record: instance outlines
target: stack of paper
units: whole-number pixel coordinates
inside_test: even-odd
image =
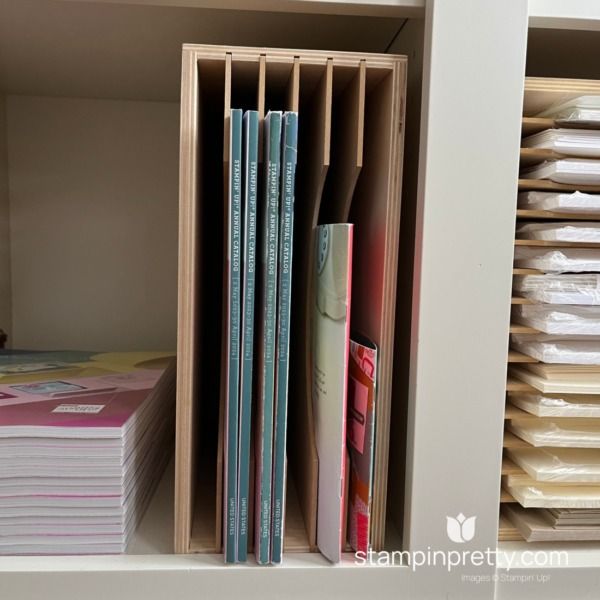
[[[600,274],[593,273],[579,274],[562,273],[564,274],[524,275],[518,275],[513,278],[513,289],[522,296],[536,302],[549,304],[578,305],[600,305]]]
[[[559,336],[544,334],[515,334],[511,336],[512,346],[522,353],[545,363],[555,364],[600,365],[600,337],[590,336]]]
[[[542,514],[554,528],[565,529],[573,527],[600,528],[600,510],[596,509],[553,509],[543,509]]]
[[[595,541],[600,540],[600,529],[597,518],[598,509],[551,509],[531,508],[527,509],[515,504],[506,506],[504,516],[517,528],[526,541],[536,542],[547,541]],[[586,521],[581,522],[565,520],[560,526],[556,526],[549,520],[547,513],[552,510],[562,512],[571,511],[576,514],[581,513]]]
[[[517,239],[525,239],[555,242],[588,243],[600,243],[600,223],[594,222],[538,222],[523,224],[517,227]],[[600,168],[600,160],[598,164]]]
[[[547,179],[559,183],[571,184],[594,185],[600,184],[600,162],[596,160],[592,159],[571,158],[551,161],[546,161],[525,169],[521,170],[521,177],[527,179]]]
[[[580,96],[552,107],[536,116],[554,119],[550,126],[561,124],[575,128],[552,128],[522,138],[522,162],[539,159],[539,163],[522,169],[521,178],[532,180],[549,180],[565,186],[552,185],[547,181],[531,181],[519,185],[529,190],[518,195],[518,217],[528,219],[517,223],[514,268],[533,272],[516,271],[513,281],[514,292],[512,348],[510,374],[530,386],[530,390],[509,393],[506,419],[505,457],[517,466],[502,478],[502,487],[517,504],[505,503],[502,514],[528,541],[600,539],[600,248],[593,247],[600,243],[600,194],[583,193],[578,186],[600,184],[600,96]],[[547,84],[558,93],[553,96],[564,99],[563,81]],[[565,189],[564,194],[545,191],[553,188]]]
[[[57,352],[53,353],[0,354],[0,531],[0,554],[98,554],[123,552],[171,455],[170,447],[174,436],[174,362],[170,354],[149,353],[97,354],[82,352]]]
[[[564,508],[581,509],[600,508],[600,486],[540,484],[535,482],[529,484],[517,485],[505,485],[505,488],[523,508],[553,508],[557,507]]]
[[[573,394],[600,394],[600,367],[589,365],[554,365],[542,363],[535,364],[524,364],[518,367],[512,367],[511,373],[519,379],[544,393]]]
[[[581,306],[538,304],[520,305],[515,307],[513,316],[516,322],[548,334],[592,336],[600,336],[600,306]]]
[[[545,394],[532,392],[534,393],[512,393],[509,397],[510,403],[528,413],[541,417],[589,417],[600,418],[600,395],[564,394]]]
[[[600,121],[600,97],[593,95],[582,95],[552,106],[536,115],[538,117],[555,119],[557,122],[581,125],[597,125]]]
[[[545,272],[558,274],[567,273],[600,273],[600,249],[588,248],[534,248],[517,246],[515,250],[515,267],[541,270]]]
[[[594,419],[560,418],[553,419],[549,418],[539,418],[537,419],[510,419],[507,429],[536,448],[537,447],[595,448],[600,448],[600,420]]]
[[[587,215],[600,213],[600,195],[584,193],[577,191],[570,193],[562,193],[531,191],[518,193],[518,209],[567,213],[571,213],[574,215],[583,214]]]
[[[565,483],[589,483],[600,484],[600,454],[596,449],[584,448],[535,448],[521,448],[507,449],[507,456],[525,471],[529,477],[538,482]]]
[[[554,150],[556,152],[574,156],[587,157],[600,157],[600,131],[596,130],[576,129],[548,129],[548,130],[537,133],[527,137],[522,140],[522,147]]]

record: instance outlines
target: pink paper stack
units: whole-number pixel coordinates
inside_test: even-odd
[[[96,355],[77,363],[61,360],[60,352],[54,361],[43,354],[0,355],[0,554],[102,554],[123,552],[171,455],[174,432],[175,366],[172,358],[148,368],[138,368],[140,353],[131,356],[136,360],[112,363],[102,362],[102,357],[127,357],[127,355]]]

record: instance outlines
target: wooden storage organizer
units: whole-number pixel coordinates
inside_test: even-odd
[[[258,110],[262,119],[268,109],[298,110],[300,134],[296,183],[295,235],[288,448],[289,464],[285,540],[285,551],[315,551],[316,539],[318,455],[316,451],[310,390],[309,301],[312,286],[310,271],[314,254],[313,234],[318,222],[355,222],[352,306],[352,326],[374,341],[380,350],[372,535],[373,546],[380,549],[384,542],[391,401],[392,361],[398,248],[406,59],[391,55],[186,45],[183,51],[181,112],[177,438],[176,459],[175,544],[176,552],[221,552],[221,508],[222,442],[219,403],[219,380],[222,232],[223,167],[228,155],[228,119],[231,106]]]
[[[525,83],[522,131],[522,138],[550,128],[561,127],[552,119],[532,116],[551,106],[585,94],[600,95],[600,82],[582,80],[537,78],[527,77]],[[514,376],[511,371],[511,366],[520,363],[537,363],[536,359],[509,349],[508,358],[507,401],[504,420],[515,418],[538,418],[508,403],[511,392],[537,391],[533,387]],[[542,191],[573,192],[578,190],[583,192],[600,193],[600,186],[561,184],[546,180],[519,179],[518,186],[519,191]],[[598,220],[597,216],[558,213],[554,212],[516,209],[517,222],[522,219],[529,221],[558,220]],[[520,148],[520,161],[522,167],[566,156],[552,151],[528,148]],[[537,240],[515,240],[515,246],[578,247],[600,247],[599,244],[566,243]],[[499,528],[499,541],[515,541],[523,539],[519,532],[501,513]],[[529,443],[506,431],[503,444],[503,448],[528,447]],[[502,464],[502,476],[514,474],[524,474],[523,470],[504,456]],[[533,328],[517,324],[511,324],[509,333],[533,334],[538,332]],[[501,488],[500,504],[516,502],[509,492]],[[529,304],[529,299],[513,295],[511,301],[512,305]],[[534,274],[539,272],[533,269],[513,269],[513,274]]]

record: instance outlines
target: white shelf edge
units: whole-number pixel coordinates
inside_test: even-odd
[[[410,570],[407,566],[390,566],[364,565],[354,564],[354,554],[346,554],[340,563],[332,564],[319,553],[287,553],[281,565],[266,567],[256,564],[251,555],[247,563],[231,565],[224,564],[222,554],[196,554],[182,555],[168,554],[146,555],[78,556],[6,556],[0,558],[0,574],[9,573],[32,573],[109,572],[150,571],[154,572],[169,571],[203,571],[210,570],[220,573],[261,569],[266,571],[275,570],[300,570],[337,571],[341,570],[355,572],[388,569],[406,572]]]
[[[600,31],[600,3],[595,0],[529,0],[529,27],[534,28],[547,28],[556,29]]]
[[[243,4],[238,0],[65,0],[73,2],[85,2],[157,6],[215,9],[302,13],[390,17],[423,18],[425,9],[425,0],[246,0]]]

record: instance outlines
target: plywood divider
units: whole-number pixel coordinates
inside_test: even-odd
[[[178,286],[177,391],[176,424],[178,441],[175,454],[175,533],[174,548],[177,553],[188,552],[192,521],[192,510],[194,499],[193,473],[195,469],[195,413],[193,400],[196,392],[196,348],[194,332],[187,326],[196,322],[196,299],[194,291],[197,280],[197,220],[196,203],[190,200],[197,198],[198,130],[198,77],[195,53],[184,49],[182,64],[181,105],[180,166],[178,277]]]
[[[509,431],[504,431],[503,448],[531,448],[532,446],[527,442],[518,437]]]
[[[554,120],[549,118],[529,117],[523,117],[522,122],[522,137],[526,137],[530,135],[556,127]]]
[[[221,355],[220,399],[219,408],[218,435],[216,473],[216,484],[215,507],[216,551],[220,552],[222,547],[223,517],[223,488],[225,459],[224,454],[224,436],[227,393],[226,383],[227,377],[227,341],[228,337],[227,320],[222,318]],[[224,151],[223,156],[223,247],[222,314],[226,314],[229,291],[226,270],[226,263],[228,254],[227,241],[229,180],[230,152],[231,104],[232,94],[232,54],[228,52],[225,57],[224,113],[223,144]]]
[[[298,161],[297,172],[297,197],[303,200],[296,203],[295,229],[294,274],[292,316],[292,344],[290,378],[289,458],[298,493],[298,498],[305,524],[311,549],[316,548],[318,461],[315,438],[312,399],[311,317],[312,305],[310,301],[314,294],[313,269],[315,246],[314,238],[323,188],[330,160],[333,65],[331,58],[323,68],[316,90],[300,104],[300,116],[303,126],[300,130],[299,147],[305,155],[311,157],[311,161]],[[302,70],[299,90],[302,95]]]
[[[232,56],[230,52],[225,55],[225,79],[224,102],[224,125],[223,148],[223,161],[226,166],[229,161],[229,133],[231,109],[231,101],[232,69]]]
[[[379,353],[377,403],[377,425],[375,433],[375,451],[373,485],[371,543],[374,550],[383,550],[386,523],[390,433],[391,429],[392,384],[399,232],[400,228],[400,197],[402,170],[401,151],[404,132],[404,107],[403,94],[406,84],[406,63],[396,61],[391,71],[367,68],[363,164],[352,201],[349,220],[356,224],[354,235],[351,327],[376,343]],[[396,473],[389,468],[392,477]],[[404,510],[399,506],[393,510]]]
[[[585,248],[600,248],[600,243],[586,242],[562,242],[547,240],[523,239],[515,239],[515,246],[538,247],[562,247]]]
[[[540,361],[530,356],[524,354],[515,350],[509,350],[508,357],[508,363],[536,363]]]
[[[557,152],[551,149],[537,148],[520,148],[520,164],[521,168],[530,166],[547,161],[557,160],[574,156],[571,154]]]
[[[294,57],[294,60],[291,73],[287,84],[286,101],[286,108],[288,111],[299,112],[300,75],[300,61],[298,57]]]
[[[348,221],[354,191],[363,162],[363,152],[366,82],[366,68],[365,61],[360,61],[350,80],[334,102],[332,117],[332,137],[333,141],[332,160],[325,187],[324,197],[320,212],[320,223],[342,223]],[[341,67],[334,70],[334,84]]]
[[[540,210],[518,209],[517,212],[517,218],[528,219],[560,220],[583,221],[596,221],[600,220],[600,213],[592,214],[564,213],[546,210]]]
[[[259,58],[259,64],[257,88],[257,108],[259,119],[259,136],[258,159],[259,163],[262,163],[263,149],[263,130],[265,113],[266,91],[266,56],[262,53]]]
[[[518,187],[519,191],[537,191],[560,192],[573,192],[577,191],[593,193],[600,193],[600,185],[565,184],[555,182],[550,180],[530,179],[522,178],[518,180]]]

